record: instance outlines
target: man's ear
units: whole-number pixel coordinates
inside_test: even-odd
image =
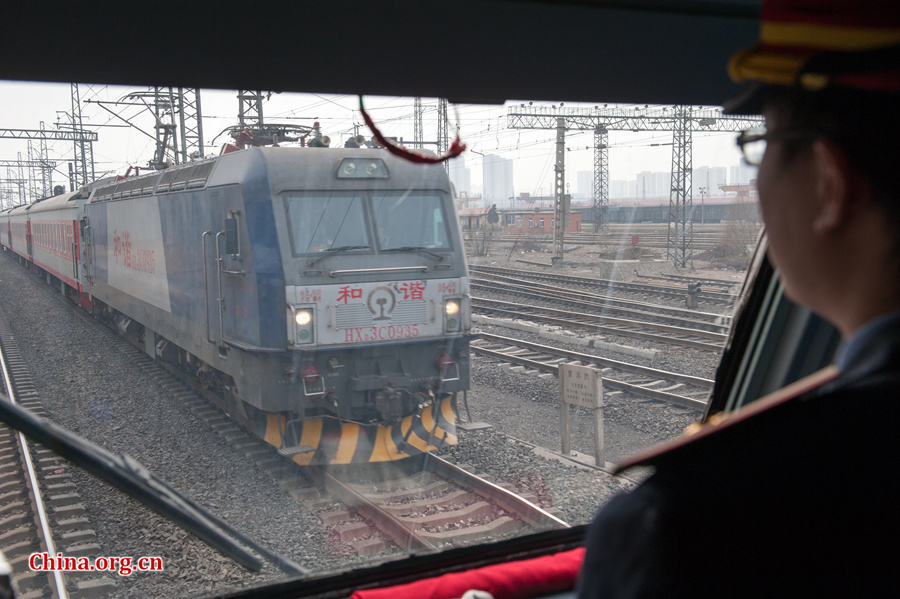
[[[812,224],[813,230],[818,233],[826,233],[834,231],[842,227],[851,215],[854,207],[861,199],[861,179],[849,163],[843,150],[833,141],[821,138],[814,141],[811,148],[812,171],[814,178],[813,187],[816,209]]]

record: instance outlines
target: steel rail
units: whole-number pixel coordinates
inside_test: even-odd
[[[35,511],[47,553],[52,556],[57,553],[47,513],[41,494],[30,449],[28,448],[25,435],[18,430],[16,434],[20,447],[21,454],[25,464],[35,506]],[[9,372],[4,354],[3,342],[0,338],[0,367],[8,395],[8,401],[14,405],[17,405],[12,378]],[[58,570],[54,570],[52,576],[58,599],[68,599],[68,595],[63,574]]]
[[[552,528],[571,528],[569,524],[522,497],[502,487],[475,475],[433,454],[428,455],[429,464],[428,469],[436,474],[493,502],[506,511],[514,514],[533,527],[541,529]]]
[[[670,322],[669,326],[692,327],[707,327],[715,330],[709,332],[724,334],[728,327],[711,322],[681,318],[674,316],[659,314],[626,308],[617,307],[603,303],[588,301],[577,298],[575,292],[562,290],[538,289],[529,289],[524,286],[498,283],[486,284],[478,280],[473,280],[470,284],[471,288],[489,291],[515,293],[521,296],[541,300],[554,300],[559,302],[578,306],[582,309],[591,310],[608,313],[618,313],[626,317],[636,318],[641,317],[649,319],[661,319]],[[661,323],[653,323],[648,320],[647,322],[653,324],[663,324]]]
[[[604,287],[608,289],[619,289],[627,291],[655,294],[683,298],[686,293],[686,289],[682,287],[629,283],[604,279],[545,273],[541,273],[496,267],[490,267],[471,265],[468,270],[480,273],[484,272],[501,274],[510,273],[535,279],[539,279],[564,282],[591,287]],[[700,299],[713,302],[729,304],[734,302],[738,296],[733,294],[714,292],[703,292]]]
[[[472,298],[472,308],[480,311],[495,312],[513,318],[531,318],[539,321],[571,327],[586,328],[610,334],[650,340],[663,343],[692,347],[704,350],[720,352],[725,345],[676,337],[672,337],[636,330],[628,330],[577,320],[576,317],[583,318],[590,320],[592,315],[575,314],[557,310],[554,312],[566,314],[570,318],[562,318],[545,314],[554,310],[533,306],[525,306],[497,300],[487,300],[479,298]],[[646,328],[656,328],[653,323],[642,323],[638,322],[628,325]],[[509,307],[492,307],[487,304],[501,304]],[[684,331],[680,334],[693,334]]]
[[[660,280],[671,282],[680,282],[684,283],[693,282],[698,282],[703,285],[707,285],[723,287],[729,289],[742,284],[742,282],[736,281],[729,281],[714,279],[706,277],[701,277],[682,275],[669,274],[653,275],[646,275],[636,274],[637,277],[642,278]]]
[[[569,524],[522,497],[463,469],[433,454],[426,456],[425,472],[430,472],[438,477],[479,496],[534,528],[541,530],[561,528],[570,528]],[[342,481],[321,467],[311,467],[307,471],[328,493],[358,512],[362,516],[372,522],[377,529],[392,539],[395,544],[410,553],[439,551],[439,546],[415,533],[415,528],[394,515],[351,485]]]
[[[608,246],[613,245],[630,246],[630,238],[591,239],[571,238],[566,234],[566,246]],[[554,240],[541,237],[532,237],[524,235],[520,237],[508,236],[493,237],[489,241],[497,243],[515,243],[523,241],[527,241],[539,244],[549,244]],[[713,249],[721,242],[721,238],[697,240],[695,235],[694,250],[706,250]],[[664,236],[659,239],[646,239],[642,237],[639,247],[648,248],[667,248],[667,243]],[[463,241],[471,243],[481,242],[483,240],[479,236],[465,235]],[[570,251],[568,247],[565,251]]]
[[[714,380],[706,378],[652,368],[593,355],[568,350],[503,336],[485,333],[481,333],[478,338],[482,339],[512,345],[580,361],[593,363],[620,370],[648,376],[661,377],[692,385],[709,390],[713,388]]]
[[[654,399],[661,400],[691,408],[700,409],[705,408],[707,402],[689,397],[651,389],[605,377],[602,384],[607,388],[624,391]],[[499,351],[483,348],[473,344],[469,348],[475,352],[500,359],[504,361],[513,362],[539,370],[552,373],[557,376],[559,369],[557,364],[551,364]]]
[[[712,312],[703,312],[653,303],[614,297],[581,290],[577,291],[569,288],[563,288],[536,281],[532,281],[494,273],[479,273],[477,277],[472,277],[472,282],[486,282],[509,283],[516,285],[528,286],[538,290],[559,291],[570,294],[581,293],[581,301],[587,300],[599,302],[603,306],[621,307],[638,311],[651,310],[655,313],[663,313],[679,318],[692,319],[701,318],[706,319],[705,324],[714,324],[718,320],[725,322],[731,322],[731,316]]]
[[[437,546],[418,535],[407,527],[397,518],[361,494],[320,467],[310,467],[309,472],[326,490],[330,494],[335,496],[342,502],[353,508],[363,516],[373,522],[376,528],[389,537],[401,548],[410,552],[419,551],[433,552],[438,550]]]
[[[729,338],[726,334],[703,330],[651,322],[585,313],[574,312],[539,306],[534,306],[484,298],[471,297],[473,301],[488,302],[502,304],[512,307],[520,306],[527,309],[540,311],[560,317],[571,317],[612,324],[619,324],[625,326],[637,326],[655,329],[664,332],[668,332],[681,335],[690,335],[724,342]]]

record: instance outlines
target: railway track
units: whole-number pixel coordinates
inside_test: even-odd
[[[628,247],[632,245],[631,236],[625,235],[596,236],[591,234],[575,234],[567,233],[565,239],[566,245],[576,246],[619,246]],[[493,243],[518,243],[525,242],[550,245],[554,242],[551,235],[538,236],[533,234],[505,234],[501,236],[495,235],[489,240]],[[705,235],[700,237],[695,234],[693,246],[696,251],[701,251],[716,248],[721,242],[725,235]],[[669,243],[665,235],[652,235],[639,234],[639,246],[646,248],[667,248]],[[468,233],[463,237],[466,242],[480,242],[482,238],[479,234]]]
[[[662,280],[670,283],[674,282],[689,283],[701,283],[705,288],[710,286],[718,288],[727,293],[734,289],[735,286],[740,286],[743,282],[735,281],[727,281],[702,277],[669,274],[653,275],[647,275],[637,274],[636,276],[641,279],[656,280]]]
[[[643,302],[621,300],[607,296],[579,291],[572,291],[561,287],[495,275],[473,278],[470,284],[472,289],[497,293],[511,293],[517,296],[572,306],[580,310],[607,316],[617,315],[627,319],[654,322],[671,326],[704,330],[726,335],[730,328],[730,317],[712,313],[698,312]]]
[[[356,519],[347,510],[336,510],[323,515],[323,522],[333,526],[340,541],[350,544],[360,553],[388,549],[387,539],[406,553],[430,552],[500,537],[556,528],[568,528],[568,524],[526,498],[467,471],[435,455],[423,459],[423,468],[410,474],[405,473],[398,464],[379,469],[380,476],[377,480],[363,483],[353,482],[321,469],[313,469],[325,489],[364,520]],[[373,526],[381,535],[373,535]]]
[[[101,548],[87,518],[68,464],[49,449],[29,441],[22,433],[0,423],[0,548],[12,568],[14,587],[19,597],[55,597],[59,599],[93,596],[113,591],[116,581],[99,573],[83,572],[47,572],[31,570],[29,560],[31,554],[44,552],[53,557],[59,552],[70,557],[97,557]],[[31,379],[28,366],[20,355],[16,342],[2,314],[0,314],[0,378],[5,394],[0,400],[14,403],[40,417],[47,417]]]
[[[542,323],[562,326],[572,329],[586,329],[594,332],[646,340],[671,345],[677,345],[715,352],[721,352],[728,335],[715,332],[598,315],[590,313],[577,313],[569,311],[484,298],[472,297],[471,304],[474,311],[486,314],[497,314],[504,317],[516,319],[526,319]]]
[[[518,277],[528,281],[547,281],[572,287],[603,291],[619,291],[644,295],[654,295],[667,298],[684,299],[686,295],[686,285],[675,282],[669,285],[634,283],[567,275],[476,265],[470,265],[469,269],[471,273],[484,274],[497,274]],[[698,303],[719,306],[732,306],[738,298],[738,294],[709,291],[702,291],[698,297]]]
[[[387,463],[338,467],[298,466],[289,451],[280,452],[248,432],[242,424],[224,412],[220,398],[196,385],[177,370],[154,362],[136,347],[129,345],[128,352],[144,371],[157,379],[157,383],[182,402],[225,441],[255,461],[276,485],[286,490],[303,509],[318,509],[339,502],[342,507],[325,511],[320,517],[324,525],[333,531],[337,543],[350,546],[361,557],[387,552],[429,552],[488,538],[569,526],[565,522],[541,508],[532,501],[464,470],[432,454],[403,461],[423,467],[408,474],[399,464]]]
[[[713,385],[712,380],[679,373],[675,373],[539,344],[508,337],[483,333],[469,346],[473,352],[504,362],[515,364],[541,372],[547,372],[558,376],[559,364],[575,361],[600,368],[602,372],[605,394],[625,393],[703,410]]]
[[[247,431],[242,423],[225,412],[222,399],[174,367],[153,360],[130,338],[124,336],[121,353],[131,360],[165,392],[180,402],[231,446],[253,460],[272,482],[291,495],[300,509],[316,512],[339,503],[344,507],[322,514],[327,527],[341,528],[341,512],[349,513],[353,523],[348,545],[362,557],[376,552],[426,552],[502,536],[569,526],[528,499],[455,466],[431,454],[403,461],[425,466],[418,472],[407,474],[392,464],[376,464],[339,468],[299,467],[289,451],[282,453]],[[73,312],[86,319],[90,318],[73,308]],[[367,532],[360,534],[360,521]],[[92,553],[100,553],[97,546]]]

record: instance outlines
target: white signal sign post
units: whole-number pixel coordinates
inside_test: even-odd
[[[575,364],[559,364],[559,373],[561,396],[560,412],[561,416],[561,434],[562,454],[570,455],[571,446],[569,428],[570,406],[574,405],[584,407],[592,410],[594,425],[594,442],[595,464],[601,466],[605,464],[604,457],[603,394],[601,373],[597,368]]]

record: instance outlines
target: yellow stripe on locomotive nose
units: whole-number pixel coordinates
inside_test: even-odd
[[[440,420],[435,420],[434,405],[430,405],[419,413],[407,416],[394,425],[365,425],[349,422],[340,422],[340,435],[329,434],[327,439],[322,436],[325,431],[325,418],[306,419],[301,426],[299,445],[318,449],[292,456],[292,460],[303,467],[314,463],[347,464],[358,462],[387,462],[407,458],[420,452],[436,451],[438,445],[455,445],[459,442],[455,433],[456,415],[451,396],[446,396],[439,401]],[[282,449],[285,439],[285,429],[287,422],[285,415],[267,414],[263,440],[278,449]],[[407,446],[400,450],[396,439],[405,439]],[[452,431],[446,430],[437,424],[444,422]],[[417,432],[424,432],[427,439],[421,437]]]
[[[409,416],[403,420],[405,425],[408,418],[409,422],[409,426],[405,426],[401,428],[408,443],[417,449],[421,452],[426,453],[437,448],[431,445],[425,440],[421,439],[414,430],[410,431],[409,430],[412,425],[415,416]],[[431,406],[429,406],[421,413],[421,420],[424,426],[426,414],[430,416],[431,410]],[[407,430],[410,433],[407,435]]]
[[[370,462],[379,462],[392,461],[410,457],[409,454],[403,452],[398,449],[392,438],[391,432],[392,427],[388,426],[380,426],[377,428],[375,441],[373,445],[373,451],[369,459]]]
[[[266,418],[266,429],[264,439],[267,443],[277,448],[281,448],[282,440],[282,436],[281,432],[283,423],[285,419],[284,416],[273,414],[268,414]]]
[[[352,462],[353,456],[359,439],[360,431],[360,425],[355,423],[345,422],[341,422],[341,432],[335,457],[331,460],[331,464],[348,464]]]
[[[301,437],[299,445],[312,447],[318,447],[321,439],[323,426],[323,420],[319,418],[305,421],[302,427]],[[292,460],[298,464],[304,466],[310,464],[316,452],[307,452],[307,453],[295,455]]]

